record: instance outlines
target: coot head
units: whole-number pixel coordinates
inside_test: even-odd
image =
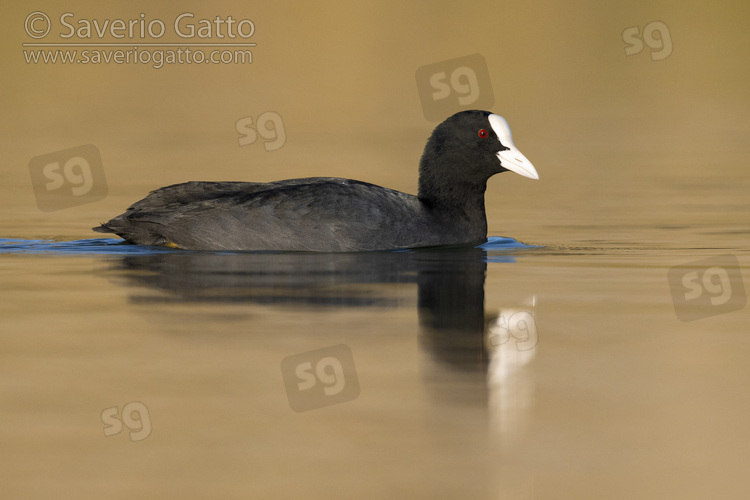
[[[420,164],[420,198],[427,200],[448,195],[445,186],[452,186],[449,191],[452,196],[459,196],[463,190],[485,189],[487,179],[495,174],[506,171],[511,171],[528,178],[539,179],[538,174],[530,161],[518,150],[513,141],[509,125],[503,117],[486,111],[473,110],[456,113],[437,126],[428,140]]]

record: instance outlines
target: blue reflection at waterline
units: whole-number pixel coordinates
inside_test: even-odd
[[[63,241],[40,239],[29,240],[23,239],[0,239],[0,254],[39,254],[64,256],[79,255],[136,255],[171,254],[189,251],[169,249],[169,248],[127,244],[120,240],[109,238],[103,238]],[[486,243],[473,247],[484,250],[485,262],[515,262],[514,257],[508,253],[513,251],[543,248],[535,245],[528,245],[508,237],[490,237]],[[240,252],[214,251],[201,253],[226,254],[271,253],[290,253],[305,254],[305,252]],[[400,250],[389,252],[376,252],[381,253],[415,252],[439,250],[438,247],[429,249],[420,249]]]

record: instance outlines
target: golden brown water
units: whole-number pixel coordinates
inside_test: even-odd
[[[741,1],[722,5],[640,2],[615,8],[584,1],[523,6],[492,3],[393,3],[256,6],[243,3],[113,6],[84,2],[2,6],[2,190],[0,210],[0,480],[4,498],[477,498],[486,499],[675,498],[747,498],[750,331],[743,293],[748,287],[750,116],[748,7]],[[485,59],[494,97],[491,110],[508,118],[516,143],[540,173],[540,182],[505,173],[490,180],[486,197],[490,236],[512,237],[530,246],[496,238],[480,249],[342,255],[197,253],[162,251],[109,244],[88,228],[119,213],[154,187],[187,180],[268,180],[319,175],[350,177],[414,193],[418,156],[434,123],[426,121],[415,77],[418,68],[477,53]],[[254,20],[252,65],[26,65],[24,20],[33,11],[91,19],[173,19],[185,11],[210,20],[218,15]],[[41,211],[29,167],[33,159],[88,144],[99,151],[107,185],[94,184],[97,201],[62,207],[75,198],[48,199],[50,211]],[[626,29],[659,29],[664,26],[639,54],[626,55]],[[260,122],[286,134],[282,142],[268,129],[247,145],[240,142]],[[671,41],[671,54],[657,48],[659,35]]]

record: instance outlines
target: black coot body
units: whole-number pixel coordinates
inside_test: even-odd
[[[154,191],[128,208],[126,212],[93,229],[98,232],[114,233],[133,244],[165,246],[193,250],[265,250],[333,252],[385,250],[444,245],[478,244],[486,241],[487,229],[484,200],[487,180],[494,174],[508,170],[530,178],[539,179],[536,170],[514,145],[509,127],[503,118],[486,111],[463,111],[450,117],[436,127],[427,143],[419,165],[419,191],[417,196],[350,179],[317,177],[262,183],[240,182],[189,182],[165,187]]]

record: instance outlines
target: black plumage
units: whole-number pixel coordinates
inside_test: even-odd
[[[350,179],[317,177],[262,183],[240,182],[189,182],[165,187],[154,191],[128,208],[126,212],[93,229],[98,232],[115,233],[130,243],[196,250],[230,250],[351,251],[380,250],[479,243],[486,241],[487,231],[484,198],[487,180],[496,173],[510,169],[530,178],[538,178],[535,169],[515,147],[505,120],[486,111],[464,111],[451,116],[434,130],[426,145],[419,167],[419,191],[417,196]]]

